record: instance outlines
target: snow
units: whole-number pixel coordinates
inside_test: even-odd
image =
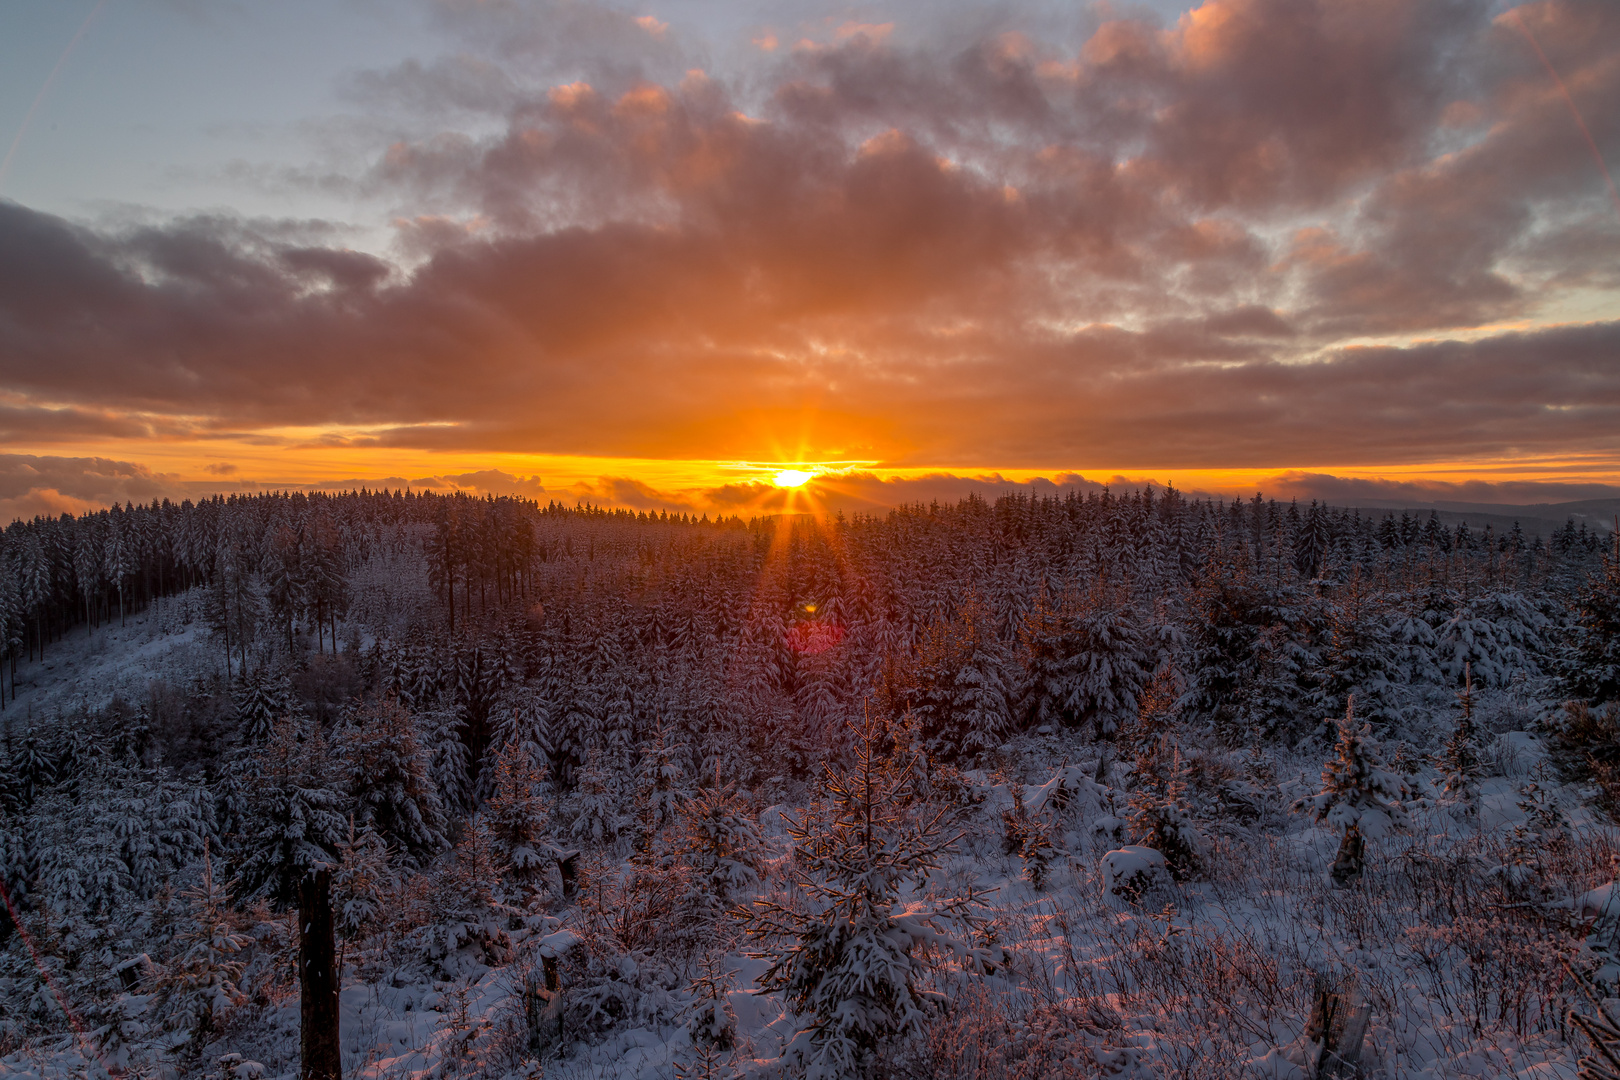
[[[93,629],[80,625],[46,646],[43,659],[18,661],[15,699],[7,698],[0,720],[9,720],[20,729],[29,725],[30,718],[66,711],[103,709],[116,697],[140,703],[153,680],[172,676],[178,683],[196,672],[212,672],[223,668],[222,653],[199,621],[201,597],[197,591],[158,600],[143,612],[128,615],[122,627],[114,621]]]
[[[897,836],[938,809],[953,841],[884,884],[883,902],[840,925],[873,946],[845,969],[850,986],[915,977],[915,1017],[903,1033],[875,1023],[899,1075],[1072,1076],[1306,1077],[1312,1073],[1306,1027],[1318,978],[1354,982],[1372,1009],[1365,1075],[1383,1080],[1571,1076],[1583,1045],[1563,1018],[1573,999],[1563,962],[1620,975],[1619,834],[1592,798],[1596,784],[1561,773],[1550,652],[1562,617],[1539,576],[1473,596],[1445,592],[1412,549],[1380,555],[1379,632],[1352,658],[1333,642],[1349,580],[1344,544],[1313,554],[1325,577],[1269,586],[1247,571],[1227,581],[1262,643],[1229,664],[1210,631],[1208,582],[1178,577],[1184,551],[1115,552],[1143,577],[1106,572],[1055,523],[1050,550],[975,548],[971,507],[958,535],[928,510],[894,518],[910,532],[886,565],[855,526],[792,538],[806,564],[773,571],[765,531],[669,526],[530,521],[546,555],[529,563],[549,616],[522,602],[444,637],[425,580],[383,585],[350,568],[365,596],[338,635],[367,648],[334,661],[263,640],[255,664],[345,668],[371,702],[396,693],[432,759],[412,758],[446,806],[458,853],[424,832],[419,867],[395,849],[345,943],[340,1012],[346,1075],[379,1080],[465,1076],[669,1077],[695,1060],[704,1031],[735,1029],[724,1068],[763,1078],[788,1046],[808,1047],[814,1010],[869,1022],[882,1009],[823,987],[812,957],[802,1015],[770,971],[805,934],[746,937],[730,910],[772,903],[825,931],[839,869],[817,853],[863,700],[876,710],[882,665],[944,625],[927,676],[934,728],[892,730],[893,754],[932,744],[925,799],[892,809]],[[58,748],[27,799],[6,780],[0,823],[0,871],[28,880],[33,954],[16,937],[0,949],[0,1075],[55,1078],[90,1073],[97,1053],[121,1054],[159,1076],[295,1077],[299,1014],[287,916],[239,910],[213,935],[193,902],[203,851],[239,862],[244,827],[210,832],[200,818],[229,810],[219,768],[258,752],[239,744],[132,764],[95,756],[120,733],[99,725],[116,696],[138,704],[151,686],[200,687],[218,701],[220,730],[234,738],[220,644],[198,621],[202,597],[188,593],[47,645],[45,662],[22,663],[13,718]],[[532,765],[529,818],[546,822],[522,880],[472,850],[497,795],[489,761],[505,750]],[[188,956],[216,962],[250,953],[243,1001],[202,980],[231,1021],[224,1032],[165,1030],[156,987]],[[1453,729],[1457,670],[1477,673],[1480,769],[1471,803],[1447,798],[1431,755]],[[1042,589],[1076,594],[1101,577],[1096,595],[1048,611],[1045,713],[1030,712],[1018,659]],[[1166,800],[1173,785],[1178,819],[1198,832],[1200,865],[1178,882],[1166,852],[1144,845],[1145,793]],[[336,793],[287,825],[313,846],[345,816],[367,776],[320,777],[299,790]],[[288,746],[338,746],[376,718],[335,699],[326,718],[295,721]],[[1377,725],[1339,753],[1326,720],[1345,714],[1350,684],[1380,701]],[[1338,889],[1328,876],[1346,824],[1367,826],[1366,873]],[[371,543],[394,543],[389,573],[420,573],[420,521]],[[691,809],[708,798],[720,841],[751,850],[698,857]],[[36,956],[98,1035],[75,1038],[35,966]],[[544,999],[543,1049],[527,1041],[548,960],[562,979],[562,996]],[[246,771],[234,800],[250,810],[274,781]],[[565,897],[557,858],[574,854],[580,890]],[[1248,682],[1220,703],[1215,676]],[[1198,553],[1237,558],[1212,539]]]
[[[1103,879],[1103,889],[1110,898],[1127,905],[1133,903],[1126,895],[1145,896],[1171,888],[1167,858],[1158,851],[1147,847],[1129,845],[1106,853],[1099,864]]]

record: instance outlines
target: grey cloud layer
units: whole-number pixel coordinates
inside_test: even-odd
[[[1447,0],[1213,0],[1172,28],[1134,20],[1105,21],[1068,52],[1021,32],[1016,8],[972,40],[853,33],[774,53],[743,72],[682,73],[704,50],[617,10],[573,4],[565,26],[519,4],[442,6],[473,52],[356,78],[357,98],[413,111],[423,134],[390,145],[358,183],[404,207],[400,242],[419,259],[407,268],[333,246],[315,226],[206,217],[128,228],[95,228],[0,203],[0,441],[38,446],[95,437],[204,439],[279,424],[363,426],[343,439],[375,445],[676,457],[758,457],[764,439],[808,425],[817,448],[854,456],[1001,468],[1102,460],[1147,468],[1398,462],[1620,449],[1620,322],[1448,335],[1534,314],[1576,288],[1616,290],[1620,229],[1578,127],[1520,30],[1531,32],[1562,75],[1601,152],[1620,158],[1620,7],[1597,0],[1533,4],[1491,21],[1483,5]],[[521,65],[564,38],[584,57],[590,84],[536,89]],[[458,111],[502,117],[501,133],[478,138],[452,126]],[[1409,347],[1349,348],[1347,341],[1394,332],[1435,338]]]

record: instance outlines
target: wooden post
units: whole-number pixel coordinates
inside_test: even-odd
[[[334,929],[330,898],[331,871],[319,868],[306,875],[299,887],[301,1019],[300,1045],[301,1055],[301,1080],[341,1080],[342,1072],[339,1033],[339,1006]]]
[[[557,957],[553,955],[544,955],[542,959],[543,973],[545,989],[549,994],[555,994],[560,991],[560,978]]]
[[[1353,976],[1341,983],[1319,973],[1316,977],[1315,992],[1311,1017],[1306,1029],[1306,1038],[1318,1045],[1311,1074],[1314,1080],[1349,1080],[1360,1075],[1359,1063],[1371,1008],[1361,1001]]]
[[[1338,852],[1330,873],[1331,878],[1336,886],[1346,888],[1356,883],[1362,875],[1365,863],[1365,841],[1355,824],[1346,826]]]
[[[576,894],[578,886],[577,869],[577,861],[581,851],[562,852],[558,858],[558,864],[563,887],[563,899],[571,899]]]

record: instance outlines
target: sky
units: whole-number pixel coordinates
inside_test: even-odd
[[[978,490],[1056,490],[1172,483],[1186,491],[1360,501],[1553,502],[1620,494],[1620,139],[1620,5],[1608,0],[1211,0],[1205,3],[592,3],[585,0],[283,0],[0,0],[0,518],[79,511],[112,501],[294,486],[397,485],[704,512],[863,509]]]

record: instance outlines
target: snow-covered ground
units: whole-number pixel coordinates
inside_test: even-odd
[[[186,594],[158,599],[142,611],[128,615],[121,626],[116,619],[96,628],[76,627],[59,640],[49,642],[41,659],[18,662],[15,701],[8,696],[1,718],[22,729],[32,716],[104,708],[115,696],[139,703],[153,679],[166,678],[181,684],[192,674],[223,672],[224,655],[200,620],[202,597],[196,590]]]
[[[1138,903],[1110,894],[1107,866],[1120,861],[1112,831],[1125,795],[1118,766],[1094,783],[1095,759],[1065,766],[1061,760],[1088,748],[1054,739],[1020,739],[1024,803],[1051,831],[1060,853],[1042,889],[1028,883],[1024,860],[1000,849],[1001,814],[1013,807],[1013,787],[1004,776],[968,773],[977,803],[960,850],[929,884],[957,889],[967,880],[990,892],[987,913],[1012,962],[988,978],[942,968],[935,984],[957,1003],[929,1031],[935,1061],[959,1060],[965,1076],[1134,1076],[1307,1078],[1305,1033],[1315,972],[1352,978],[1371,1010],[1363,1075],[1394,1078],[1508,1077],[1541,1080],[1575,1077],[1572,1049],[1553,1013],[1570,1006],[1549,981],[1578,938],[1534,940],[1524,923],[1478,905],[1517,828],[1531,824],[1519,804],[1523,785],[1539,779],[1568,820],[1556,850],[1532,853],[1547,884],[1569,903],[1614,874],[1615,838],[1562,784],[1548,783],[1545,750],[1535,736],[1513,731],[1491,744],[1494,775],[1482,781],[1473,817],[1428,795],[1413,800],[1411,829],[1371,845],[1367,875],[1355,889],[1336,889],[1327,878],[1337,836],[1287,809],[1312,783],[1255,784],[1258,820],[1210,827],[1204,874],[1180,885],[1163,880]],[[541,943],[579,915],[566,905],[512,933],[515,960],[499,967],[470,961],[456,980],[436,977],[415,963],[376,969],[387,948],[374,941],[370,968],[353,957],[341,996],[345,1075],[362,1079],[498,1075],[666,1080],[693,1057],[679,979],[629,961],[621,977],[654,1021],[621,1023],[542,1066],[514,1048],[522,1023],[522,988]],[[735,944],[723,955],[739,1043],[727,1067],[745,1074],[767,1070],[796,1027],[779,998],[752,992],[766,965]],[[294,994],[245,1015],[208,1052],[237,1077],[295,1075],[299,1004]],[[96,1062],[65,1039],[60,1047],[4,1058],[0,1074],[24,1078],[80,1074]],[[782,868],[792,849],[781,827],[784,807],[759,812],[768,867]],[[1279,757],[1270,767],[1285,777],[1311,771],[1311,759]],[[134,633],[123,639],[144,650],[161,640]],[[1048,799],[1062,787],[1070,798],[1059,810]],[[768,871],[762,893],[779,882]]]

